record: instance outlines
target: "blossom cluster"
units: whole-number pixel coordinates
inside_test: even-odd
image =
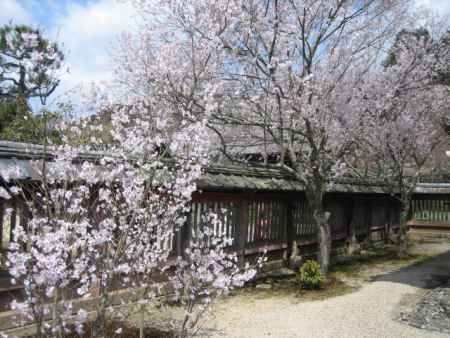
[[[188,246],[185,250],[183,256],[178,257],[174,273],[170,278],[171,285],[175,293],[175,298],[185,309],[185,315],[178,336],[183,337],[190,335],[201,328],[201,320],[206,320],[205,316],[217,298],[228,293],[235,287],[241,287],[256,276],[257,271],[265,260],[264,256],[259,257],[256,264],[252,265],[248,262],[243,265],[239,262],[237,254],[229,251],[230,240],[225,233],[220,233],[221,225],[221,220],[217,214],[210,213],[203,216],[199,226],[193,234]]]

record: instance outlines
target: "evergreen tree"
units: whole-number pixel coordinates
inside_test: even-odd
[[[37,114],[33,114],[30,100],[37,99],[44,105],[48,97],[54,92],[60,81],[58,76],[64,57],[57,43],[43,37],[42,32],[38,29],[23,25],[6,25],[0,28],[0,138],[9,140],[41,143],[47,132],[46,124],[57,118],[57,113],[49,113],[45,110]]]

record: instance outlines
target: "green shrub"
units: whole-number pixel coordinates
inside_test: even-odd
[[[308,290],[315,289],[319,289],[324,285],[325,279],[320,269],[319,263],[313,260],[307,260],[300,268],[296,275],[297,280],[301,287]]]

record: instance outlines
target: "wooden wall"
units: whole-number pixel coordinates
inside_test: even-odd
[[[450,227],[450,194],[421,194],[419,195],[415,195],[411,204],[411,217],[410,225],[423,225],[446,226]]]
[[[190,214],[186,225],[166,244],[171,247],[175,255],[181,255],[188,244],[189,240],[202,225],[202,217],[208,210],[216,213],[222,221],[220,227],[214,230],[225,235],[233,242],[229,248],[244,256],[258,253],[266,249],[270,252],[282,254],[283,250],[290,249],[294,240],[301,246],[315,246],[317,242],[317,231],[310,208],[303,193],[273,193],[215,192],[194,193]],[[398,225],[398,205],[394,198],[381,194],[337,193],[326,194],[325,202],[326,210],[331,213],[330,222],[333,241],[337,243],[341,243],[348,239],[353,229],[358,239],[363,240],[367,238],[374,232],[384,232],[387,228]],[[15,224],[25,221],[25,215],[18,201],[0,201],[0,250],[4,252],[12,238]]]
[[[230,250],[234,250],[241,256],[251,255],[267,250],[274,253],[290,249],[294,240],[301,246],[312,246],[317,245],[317,231],[311,210],[303,193],[255,193],[233,192],[204,192],[194,194],[191,212],[187,224],[175,237],[174,244],[174,254],[181,254],[189,239],[202,224],[201,218],[204,213],[210,211],[217,214],[222,221],[221,228],[215,231],[225,234],[233,241]],[[369,237],[374,232],[386,232],[390,227],[398,227],[399,206],[395,199],[388,195],[379,194],[331,193],[325,197],[325,209],[330,212],[330,223],[334,243],[343,242],[352,234],[351,227],[353,226],[359,240],[363,240]]]

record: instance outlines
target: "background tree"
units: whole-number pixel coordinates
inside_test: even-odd
[[[438,59],[437,61],[441,68],[438,72],[437,77],[438,82],[447,86],[450,86],[450,29],[448,29],[445,34],[440,37],[436,47],[440,51],[438,54]]]
[[[408,1],[345,1],[289,0],[191,2],[176,0],[167,2],[137,1],[137,5],[145,20],[145,27],[134,35],[125,37],[118,57],[128,61],[136,60],[141,66],[137,75],[125,67],[118,69],[127,78],[139,77],[148,79],[140,91],[152,93],[159,103],[152,113],[158,114],[170,106],[176,122],[178,112],[190,112],[189,117],[208,116],[210,128],[225,157],[234,160],[242,159],[246,152],[259,153],[266,158],[273,154],[278,164],[305,186],[306,193],[318,229],[320,248],[319,255],[322,271],[327,273],[331,248],[331,233],[323,201],[323,197],[330,180],[341,173],[344,155],[349,151],[352,141],[343,127],[354,123],[349,103],[365,73],[378,59],[387,41],[393,39],[406,20]]]
[[[445,130],[446,119],[450,114],[450,90],[441,76],[446,72],[446,65],[441,63],[442,58],[449,53],[448,47],[436,41],[428,31],[422,29],[414,31],[403,31],[399,33],[384,68],[368,73],[361,87],[359,102],[357,98],[352,106],[360,111],[361,120],[359,125],[363,130],[356,134],[360,150],[356,152],[356,158],[367,160],[363,177],[367,179],[382,180],[388,192],[398,197],[401,207],[398,253],[401,257],[407,254],[407,224],[412,196],[417,185],[423,176],[431,173],[427,165],[432,158],[434,151],[447,137]],[[365,167],[359,164],[359,170]]]
[[[44,139],[47,139],[50,143],[57,144],[61,142],[61,134],[55,127],[63,117],[65,114],[59,111],[41,110],[35,114],[28,112],[18,113],[14,111],[21,108],[15,103],[5,103],[0,105],[0,119],[2,119],[0,137],[1,140],[9,140],[13,141],[40,144],[44,143]]]
[[[94,114],[80,117],[73,111],[72,107],[68,107],[70,112],[64,120],[66,125],[64,136],[68,142],[73,145],[79,145],[79,146],[92,144],[91,141],[93,139],[97,140],[95,145],[98,150],[104,150],[109,148],[115,142],[112,133],[112,117],[113,111],[119,110],[121,106],[112,106],[110,107],[104,107]],[[76,133],[71,131],[71,127],[75,129]]]
[[[40,112],[39,116],[33,115],[32,100],[38,100],[43,105],[59,84],[58,73],[61,68],[64,57],[57,43],[45,39],[41,31],[32,27],[21,25],[5,25],[0,30],[0,112],[2,119],[0,123],[0,137],[6,139],[42,143],[43,139],[43,124],[50,124],[57,117],[55,112],[49,114],[45,111]]]

